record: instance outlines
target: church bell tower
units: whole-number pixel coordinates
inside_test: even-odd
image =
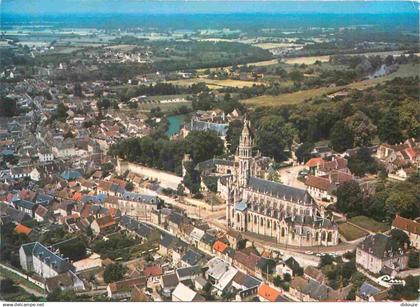
[[[251,133],[249,120],[245,119],[238,146],[236,154],[239,163],[238,174],[238,186],[242,187],[246,186],[251,175],[251,162],[252,158],[253,138]]]

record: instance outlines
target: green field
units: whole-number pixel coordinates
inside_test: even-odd
[[[396,72],[390,74],[384,77],[374,79],[355,82],[344,86],[331,87],[323,87],[306,90],[274,96],[264,95],[250,98],[242,101],[245,104],[257,106],[261,105],[266,106],[274,106],[298,104],[302,103],[306,100],[319,96],[326,95],[336,92],[343,89],[357,89],[362,90],[376,85],[379,83],[390,80],[396,77],[402,77],[419,76],[420,64],[402,64]]]
[[[338,225],[339,231],[339,232],[346,240],[351,241],[358,239],[364,236],[368,235],[368,233],[350,224],[346,223],[342,223]]]
[[[364,216],[357,216],[350,219],[350,222],[363,228],[373,232],[384,232],[390,229],[390,226],[384,223],[378,222],[368,217]]]
[[[3,268],[0,268],[0,276],[5,278],[9,278],[15,281],[18,285],[21,284],[38,292],[43,293],[44,290],[35,284],[16,274],[10,271]]]

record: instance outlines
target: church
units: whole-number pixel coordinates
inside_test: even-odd
[[[248,232],[273,238],[279,243],[294,246],[333,246],[338,244],[338,227],[333,221],[322,216],[314,200],[307,191],[262,178],[261,174],[266,173],[267,165],[267,158],[253,152],[254,140],[249,121],[245,119],[238,147],[233,160],[214,159],[198,164],[196,169],[201,171],[210,169],[215,173],[219,174],[218,187],[218,192],[226,202],[226,218],[228,226],[240,232]]]

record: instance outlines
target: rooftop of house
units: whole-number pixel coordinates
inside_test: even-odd
[[[267,284],[262,282],[258,289],[258,295],[263,298],[271,302],[275,302],[277,299],[281,294],[281,292],[271,287]]]
[[[274,195],[277,197],[282,198],[289,201],[298,202],[302,204],[306,204],[311,205],[313,204],[313,199],[306,190],[293,187],[272,181],[267,180],[255,177],[249,177],[248,187],[260,193],[265,193]]]
[[[420,235],[420,224],[418,221],[405,218],[398,215],[397,214],[394,220],[393,219],[392,227],[393,227],[415,234]]]
[[[75,269],[69,262],[58,255],[40,243],[38,242],[30,242],[32,243],[23,244],[21,247],[27,256],[33,256],[39,259],[39,260],[53,268],[56,272],[60,273]]]
[[[111,283],[108,285],[110,290],[114,293],[131,291],[131,290],[134,286],[138,286],[142,287],[146,286],[146,282],[147,282],[145,277],[138,277],[140,278],[136,278],[119,281]]]
[[[32,232],[32,229],[22,224],[18,224],[15,228],[14,231],[19,234],[23,234],[28,235]]]
[[[373,234],[366,237],[362,242],[358,244],[358,248],[375,257],[381,259],[391,258],[403,254],[403,250],[399,249],[398,245],[391,237],[381,233]]]

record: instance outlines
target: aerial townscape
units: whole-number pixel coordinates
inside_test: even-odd
[[[0,291],[1,301],[24,302],[397,302],[419,301],[420,277],[420,89],[419,3],[399,1],[373,2],[318,2],[234,1],[232,6],[216,1],[158,1],[4,0],[1,5],[0,66]]]

